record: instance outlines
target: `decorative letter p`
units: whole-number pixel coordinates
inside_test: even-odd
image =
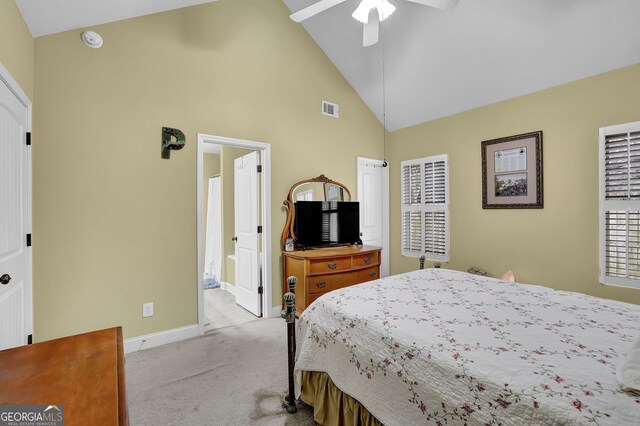
[[[185,145],[185,136],[183,132],[178,129],[173,128],[163,127],[162,130],[162,144],[161,157],[164,159],[170,159],[170,150],[178,150],[182,149]],[[175,138],[172,142],[172,137]]]

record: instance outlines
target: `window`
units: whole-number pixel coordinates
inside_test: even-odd
[[[424,254],[427,259],[437,261],[449,261],[449,217],[448,206],[449,202],[448,183],[448,155],[442,155],[401,162],[402,203],[401,207],[402,223],[402,256],[419,257]]]
[[[599,140],[600,164],[600,283],[640,288],[640,122],[601,128]]]
[[[308,190],[299,192],[296,196],[296,201],[313,201],[314,199],[314,192],[313,188]]]

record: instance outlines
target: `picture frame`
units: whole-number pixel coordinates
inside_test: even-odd
[[[481,142],[482,168],[482,199],[483,209],[543,209],[543,169],[542,144],[543,136],[542,131],[535,131]]]

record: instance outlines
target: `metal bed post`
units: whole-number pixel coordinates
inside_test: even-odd
[[[288,413],[295,413],[297,409],[295,400],[294,379],[294,373],[296,346],[295,331],[295,314],[296,310],[295,301],[295,290],[297,283],[297,277],[291,275],[287,280],[289,291],[284,294],[285,308],[282,312],[282,316],[285,320],[287,324],[288,356],[288,393],[284,398],[283,403],[285,408]]]
[[[420,270],[424,269],[425,261],[426,257],[425,255],[421,255],[419,259],[419,268]]]

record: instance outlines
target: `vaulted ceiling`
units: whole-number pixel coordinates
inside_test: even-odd
[[[389,0],[397,9],[383,24],[383,41],[371,47],[362,48],[362,25],[350,16],[361,0],[349,0],[301,23],[382,122],[382,54],[384,49],[386,126],[391,131],[533,92],[629,65],[640,63],[640,0],[461,0],[452,11],[443,11],[402,0]],[[291,10],[296,12],[317,0],[283,0]]]
[[[303,22],[304,27],[380,120],[391,131],[551,87],[640,62],[640,0],[461,0],[452,11],[443,11],[402,0],[389,0],[398,10],[383,22],[380,43],[370,47],[362,48],[362,25],[350,16],[361,0],[347,1]],[[207,0],[16,0],[33,35],[38,36],[214,1]],[[313,4],[318,0],[283,0],[292,12]]]
[[[15,0],[17,5],[33,36],[36,37],[121,20],[215,1],[218,0]]]

